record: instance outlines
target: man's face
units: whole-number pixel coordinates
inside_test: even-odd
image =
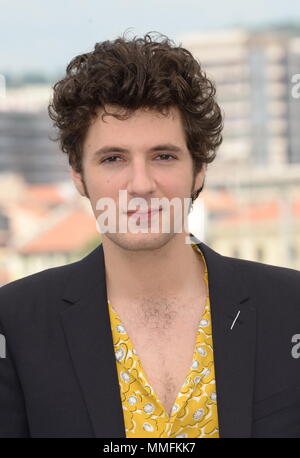
[[[77,188],[81,195],[85,195],[84,182],[96,219],[103,212],[96,209],[98,199],[110,197],[115,201],[117,229],[119,221],[119,212],[128,222],[132,215],[119,204],[119,190],[127,191],[127,201],[129,205],[131,198],[144,198],[150,209],[151,199],[166,197],[169,201],[175,197],[182,201],[182,208],[184,213],[183,199],[190,197],[192,191],[200,188],[203,183],[205,167],[194,177],[192,158],[187,148],[182,122],[177,108],[172,108],[167,116],[161,114],[154,110],[146,110],[138,109],[127,120],[119,120],[112,116],[101,118],[102,110],[99,115],[90,125],[83,146],[83,157],[82,162],[83,176],[71,169],[72,177]],[[164,210],[152,215],[144,215],[141,220],[136,220],[139,225],[149,228],[146,233],[129,231],[125,233],[115,232],[107,232],[103,235],[122,248],[128,250],[154,250],[162,247],[177,235],[174,229],[174,210],[171,205],[170,220],[170,232],[162,232],[162,218]],[[151,232],[151,218],[159,218],[159,229],[158,233]],[[113,112],[117,107],[108,106],[108,111]],[[134,207],[138,210],[145,211],[140,207]]]

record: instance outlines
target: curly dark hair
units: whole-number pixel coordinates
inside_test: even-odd
[[[69,164],[78,172],[82,173],[82,145],[92,118],[97,115],[98,110],[102,107],[104,116],[109,114],[119,119],[127,119],[137,108],[151,108],[165,114],[170,107],[177,107],[180,112],[186,137],[187,145],[192,157],[194,166],[194,174],[201,170],[203,164],[212,162],[216,155],[215,151],[222,141],[223,120],[221,110],[215,99],[216,90],[213,82],[207,77],[200,64],[191,53],[180,45],[176,46],[174,42],[164,35],[158,33],[157,38],[151,36],[154,32],[149,32],[142,38],[134,37],[129,39],[124,35],[114,40],[95,43],[94,51],[76,56],[68,64],[65,77],[56,83],[53,88],[53,98],[48,107],[48,113],[59,133],[57,138],[63,152],[68,154]],[[105,105],[116,105],[122,107],[122,113],[111,114],[105,109]],[[194,201],[203,187],[192,197]]]

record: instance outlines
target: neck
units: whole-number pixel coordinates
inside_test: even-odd
[[[164,245],[157,249],[141,250],[131,250],[125,249],[108,238],[103,236],[103,245],[105,264],[107,291],[108,298],[112,301],[113,297],[121,298],[125,301],[138,302],[140,298],[151,297],[155,297],[165,298],[169,297],[190,295],[194,292],[206,294],[206,285],[204,281],[204,267],[202,258],[190,245],[185,243],[186,232],[177,234]]]

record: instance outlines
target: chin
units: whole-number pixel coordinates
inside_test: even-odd
[[[124,234],[118,233],[106,233],[105,236],[113,243],[119,247],[125,250],[136,251],[140,251],[144,250],[148,251],[160,249],[172,240],[178,234],[172,233],[159,233],[155,234],[151,233],[128,233]]]

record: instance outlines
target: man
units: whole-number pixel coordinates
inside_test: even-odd
[[[179,213],[186,200],[195,199],[203,187],[207,165],[215,158],[215,150],[221,144],[222,115],[215,98],[215,88],[191,54],[164,37],[156,41],[148,34],[144,38],[120,39],[96,44],[94,51],[75,57],[68,66],[66,76],[54,86],[54,96],[48,112],[58,128],[61,148],[68,155],[73,180],[80,194],[88,197],[102,232],[102,243],[82,260],[65,266],[49,269],[6,285],[0,291],[0,330],[6,340],[6,357],[0,360],[0,436],[5,437],[269,437],[300,437],[300,273],[295,270],[222,256],[189,234],[184,223],[188,212]],[[112,202],[114,206],[107,214],[103,203]],[[120,200],[120,191],[126,191],[128,201]],[[165,205],[176,198],[180,207]],[[104,214],[109,221],[108,229],[104,230]],[[126,231],[118,229],[125,220]],[[164,217],[170,225],[166,231]],[[155,221],[159,230],[152,231]]]

